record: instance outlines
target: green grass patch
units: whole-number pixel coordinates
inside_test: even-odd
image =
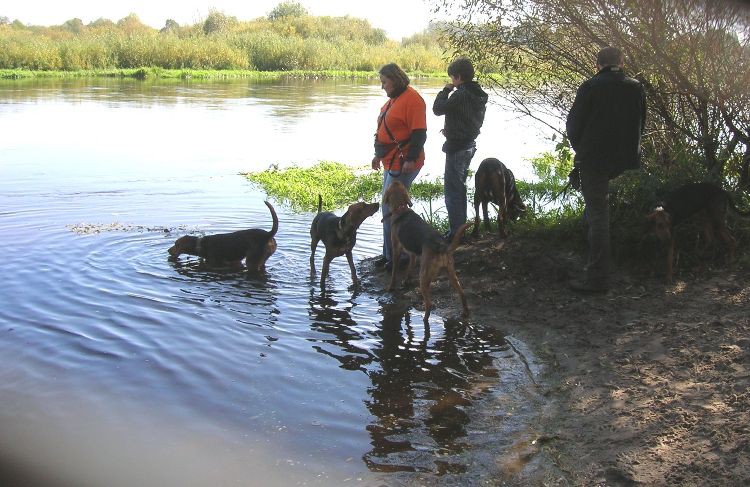
[[[294,209],[300,211],[317,211],[318,193],[323,197],[323,209],[330,210],[345,207],[357,201],[378,201],[382,190],[382,173],[372,171],[369,167],[354,168],[337,162],[324,161],[309,168],[292,167],[281,169],[275,166],[263,171],[242,174],[249,179],[258,184],[271,196],[290,205]],[[428,211],[424,216],[428,221],[439,220],[437,212],[432,210],[433,202],[443,197],[443,178],[437,178],[431,181],[414,182],[409,190],[413,201],[424,203]]]
[[[290,205],[296,211],[317,211],[318,195],[322,196],[324,209],[328,211],[346,206],[358,200],[373,201],[379,195],[382,183],[382,175],[373,171],[369,168],[353,168],[337,162],[323,161],[316,165],[308,168],[292,167],[281,169],[274,167],[264,171],[243,174],[250,180],[258,184],[271,196]]]

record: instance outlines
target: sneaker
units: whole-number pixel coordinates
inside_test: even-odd
[[[381,255],[375,259],[373,263],[374,267],[381,267],[385,266],[388,261],[384,255]]]
[[[599,285],[597,286],[585,280],[574,280],[569,283],[569,288],[574,291],[579,293],[588,294],[606,294],[609,290],[608,286],[604,285]]]

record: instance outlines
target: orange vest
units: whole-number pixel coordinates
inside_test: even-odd
[[[381,144],[393,144],[393,140],[386,129],[386,125],[397,142],[408,140],[413,130],[418,129],[426,129],[426,105],[420,94],[409,85],[406,90],[394,99],[389,99],[380,110],[376,135],[377,142]],[[394,145],[381,159],[386,170],[401,171],[401,154],[406,157],[409,150],[408,142],[399,149]],[[418,169],[424,165],[425,154],[423,149],[415,162]]]

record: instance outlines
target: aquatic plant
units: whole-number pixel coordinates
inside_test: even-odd
[[[353,168],[342,163],[323,161],[313,166],[305,168],[294,166],[283,169],[275,166],[263,171],[243,174],[250,180],[258,184],[271,196],[290,205],[294,209],[300,211],[317,211],[319,194],[323,198],[323,209],[330,210],[343,207],[359,200],[372,201],[379,195],[381,183],[381,175],[367,168]]]
[[[311,167],[302,167],[294,166],[282,169],[275,165],[264,171],[245,173],[245,177],[261,186],[269,195],[288,204],[293,208],[302,211],[316,211],[318,203],[318,193],[323,197],[323,209],[329,210],[344,207],[358,200],[373,201],[379,199],[382,186],[382,173],[372,171],[369,167],[356,168],[337,162],[323,161]],[[438,198],[442,199],[443,191],[442,179],[438,178],[432,181],[417,181],[411,187],[412,199],[429,206],[428,217],[436,216],[437,212],[432,210],[432,202]]]

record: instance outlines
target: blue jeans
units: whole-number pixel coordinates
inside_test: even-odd
[[[445,203],[448,215],[449,225],[451,234],[455,233],[455,231],[467,221],[467,192],[466,181],[470,164],[473,157],[476,151],[476,147],[472,146],[471,148],[450,153],[446,153],[446,157],[444,177],[444,183]]]
[[[381,201],[385,192],[393,181],[400,181],[408,190],[419,172],[421,168],[409,173],[402,172],[392,176],[388,170],[384,170],[383,184],[381,196]],[[390,214],[391,210],[388,205],[384,201],[381,205],[382,213],[384,215],[383,222],[383,254],[388,261],[391,261],[391,231],[390,233],[391,220],[390,216],[386,217],[384,216]]]

